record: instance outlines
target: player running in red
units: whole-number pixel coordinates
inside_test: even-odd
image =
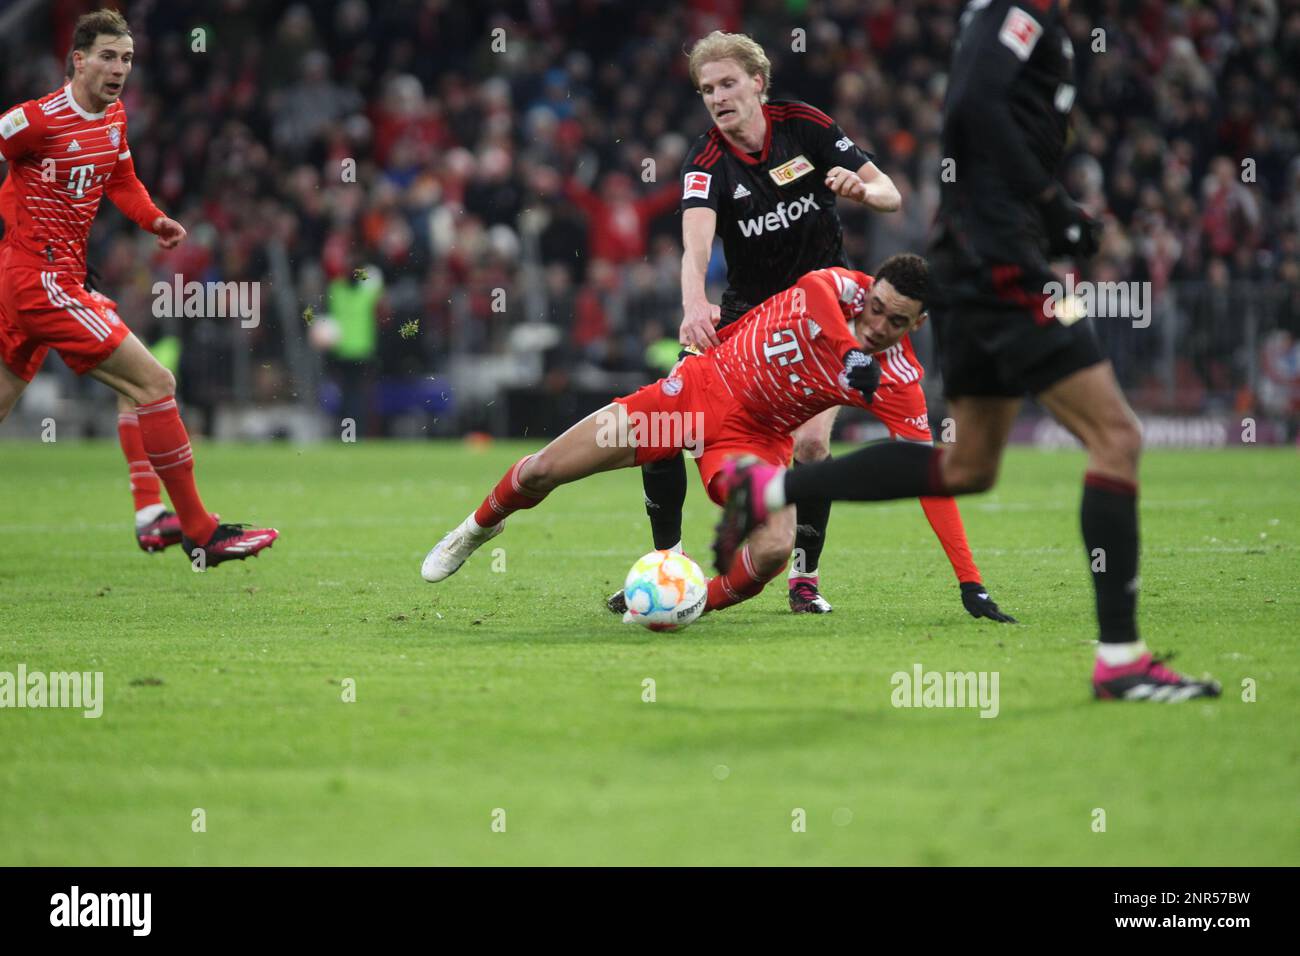
[[[0,113],[0,156],[11,165],[6,187],[15,190],[14,215],[0,250],[0,422],[6,417],[52,347],[77,374],[88,373],[134,402],[142,453],[167,490],[179,518],[186,555],[208,566],[257,554],[279,537],[275,530],[220,523],[205,509],[194,481],[192,450],[174,398],[175,379],[125,326],[113,309],[84,289],[86,240],[100,201],[105,194],[137,225],[157,235],[160,248],[173,248],[186,238],[185,228],[158,209],[134,173],[126,131],[127,123],[120,96],[133,64],[133,40],[125,18],[113,11],[101,10],[79,18],[73,35],[74,80],[59,90]]]
[[[600,472],[669,458],[688,448],[696,455],[701,478],[710,497],[721,504],[718,476],[727,459],[750,454],[769,464],[786,464],[792,451],[794,429],[820,412],[845,403],[872,409],[874,394],[888,407],[887,421],[917,410],[908,397],[916,383],[897,361],[896,342],[923,321],[922,293],[908,295],[893,286],[887,275],[924,276],[924,263],[916,256],[897,256],[883,264],[878,279],[841,267],[814,271],[719,332],[720,344],[679,362],[669,376],[620,399],[573,426],[541,451],[514,464],[476,511],[439,542],[424,559],[422,576],[433,583],[452,575],[475,550],[503,530],[505,517],[518,510],[534,507],[555,487]],[[795,541],[794,510],[785,509],[754,535],[725,572],[710,580],[706,610],[721,609],[756,595],[784,566]],[[923,427],[912,424],[909,434],[919,440]],[[884,344],[880,363],[869,353]],[[923,399],[914,418],[924,416]]]
[[[135,513],[134,532],[139,547],[147,553],[155,553],[182,542],[182,530],[178,516],[166,508],[161,499],[161,483],[143,448],[134,401],[117,392],[119,442],[128,465],[129,483]],[[7,231],[16,220],[19,203],[15,177],[8,176],[0,186],[0,229]],[[93,288],[91,280],[96,278],[93,268],[88,268],[88,276],[85,286],[90,296],[106,311],[120,322],[117,303]],[[66,62],[65,77],[70,81],[75,79],[75,54],[70,50]],[[111,201],[116,194],[111,191],[107,194]],[[0,246],[4,241],[4,235],[0,234]]]
[[[128,466],[129,487],[134,507],[134,533],[138,546],[147,553],[155,553],[182,542],[183,533],[179,516],[164,505],[161,495],[162,484],[144,449],[135,402],[119,392],[117,396],[119,442]],[[88,295],[111,315],[116,316],[118,311],[117,303],[87,284]]]

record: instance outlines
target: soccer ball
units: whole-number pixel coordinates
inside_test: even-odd
[[[643,556],[632,566],[625,580],[624,595],[627,607],[623,622],[639,624],[655,631],[678,630],[694,622],[703,612],[707,598],[706,578],[700,567],[687,556],[673,551],[657,550]]]

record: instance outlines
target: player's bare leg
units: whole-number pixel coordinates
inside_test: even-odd
[[[796,533],[788,583],[788,599],[793,613],[829,613],[834,609],[819,592],[819,563],[825,543],[831,505],[830,499],[813,499],[799,502],[796,515]],[[830,458],[830,440],[839,405],[825,410],[802,424],[793,434],[793,458],[796,466],[818,463]]]
[[[520,469],[519,480],[526,494],[540,499],[560,485],[578,480],[600,472],[628,467],[635,464],[636,450],[628,439],[626,406],[612,402],[571,427],[540,451],[526,459],[526,464]]]
[[[1013,425],[1022,403],[1020,399],[981,397],[956,397],[949,401],[949,412],[953,420],[955,443],[944,448],[940,463],[940,477],[946,493],[952,495],[983,492],[992,488],[997,480],[1003,453]]]
[[[4,421],[12,410],[28,383],[12,372],[4,363],[0,361],[0,422]]]
[[[1109,361],[1082,370],[1062,380],[1037,397],[1054,418],[1082,442],[1088,454],[1088,471],[1131,483],[1137,482],[1142,439],[1140,423],[1122,393]]]
[[[949,449],[907,442],[887,441],[869,445],[843,457],[792,470],[761,464],[741,466],[731,462],[719,475],[727,502],[714,541],[715,561],[720,570],[729,567],[741,543],[781,507],[810,498],[856,501],[889,500],[906,497],[937,497],[987,490],[995,481],[1004,445],[1019,406],[1019,399],[987,398],[963,398],[952,401],[957,443]]]
[[[705,608],[706,612],[729,607],[753,597],[762,591],[767,582],[778,576],[785,565],[793,547],[796,533],[796,510],[792,505],[775,512],[764,525],[756,530],[737,553],[727,571],[710,579],[708,583],[708,598]]]
[[[1098,652],[1092,680],[1094,693],[1100,699],[1151,700],[1173,702],[1201,696],[1219,696],[1221,686],[1213,680],[1193,680],[1171,671],[1150,653],[1138,633],[1136,615],[1139,551],[1137,481],[1141,444],[1140,424],[1125,399],[1108,361],[1073,373],[1038,396],[1054,417],[1083,443],[1089,455],[1081,509],[1082,533],[1094,584],[1099,635]]]
[[[133,333],[128,335],[111,355],[90,372],[92,376],[113,388],[133,402],[143,449],[153,470],[164,484],[177,511],[182,529],[182,542],[187,558],[200,562],[204,568],[229,560],[250,557],[270,546],[279,535],[275,529],[252,529],[243,525],[219,523],[203,504],[194,481],[192,449],[174,397],[175,380]]]
[[[436,583],[454,574],[475,550],[504,530],[505,518],[516,511],[534,507],[556,487],[605,471],[633,466],[636,462],[636,450],[628,440],[626,406],[612,403],[574,425],[538,452],[521,459],[510,468],[480,506],[430,550],[422,563],[421,574],[426,581]]]
[[[176,385],[174,377],[148,350],[134,334],[128,334],[116,350],[90,372],[91,376],[114,389],[137,406],[157,402],[173,396]]]

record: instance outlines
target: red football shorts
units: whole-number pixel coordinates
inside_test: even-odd
[[[628,434],[636,449],[636,464],[668,459],[686,450],[695,460],[708,496],[719,505],[724,503],[712,482],[729,457],[752,454],[765,462],[782,466],[789,462],[794,441],[790,435],[777,434],[759,424],[735,398],[715,373],[712,363],[703,357],[687,357],[665,378],[615,400],[628,410]]]
[[[0,245],[0,360],[19,378],[30,382],[42,364],[48,351],[53,348],[75,373],[84,374],[104,361],[130,333],[117,314],[115,302],[104,296],[86,291],[79,280],[72,278],[65,272],[47,271],[21,264],[10,264],[7,247]]]

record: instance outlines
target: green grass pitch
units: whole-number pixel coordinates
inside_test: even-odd
[[[558,491],[538,509],[513,517],[505,533],[443,585],[426,585],[417,573],[423,553],[479,501],[509,463],[536,446],[511,443],[476,451],[460,444],[198,445],[198,474],[207,504],[229,519],[276,525],[284,537],[263,557],[194,574],[176,549],[150,558],[134,548],[124,462],[112,443],[0,443],[0,671],[103,671],[105,707],[97,721],[70,710],[0,710],[0,864],[1300,864],[1297,795],[1300,791],[1300,463],[1294,449],[1150,452],[1143,463],[1142,627],[1149,646],[1179,651],[1176,667],[1222,680],[1223,698],[1174,706],[1098,704],[1089,697],[1093,600],[1077,528],[1082,455],[1012,450],[996,491],[961,502],[972,547],[994,597],[1023,623],[1011,628],[968,618],[946,561],[916,502],[835,506],[821,571],[834,615],[790,616],[782,586],[670,636],[622,625],[602,604],[649,541],[636,472],[610,473]],[[998,671],[1001,711],[893,708],[891,675],[920,664],[928,671]],[[692,476],[685,545],[703,559],[715,514]]]

